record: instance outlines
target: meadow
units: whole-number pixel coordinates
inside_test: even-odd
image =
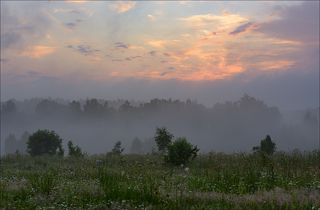
[[[188,165],[174,166],[165,164],[161,156],[155,154],[145,155],[102,155],[86,156],[81,158],[50,156],[33,157],[20,155],[9,155],[1,158],[0,193],[0,209],[184,209],[311,209],[320,209],[320,152],[314,151],[312,152],[292,152],[288,153],[278,152],[271,156],[240,153],[234,154],[212,153],[200,155]]]

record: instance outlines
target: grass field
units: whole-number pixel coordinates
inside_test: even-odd
[[[277,153],[270,157],[257,154],[228,154],[213,153],[198,156],[193,162],[186,166],[176,167],[164,164],[163,159],[156,155],[103,155],[80,158],[43,157],[15,156],[6,156],[1,159],[0,194],[0,209],[184,209],[311,209],[320,209],[320,152],[296,153]]]

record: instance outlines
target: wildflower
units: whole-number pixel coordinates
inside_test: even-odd
[[[189,172],[189,167],[187,167],[183,170],[186,172]]]

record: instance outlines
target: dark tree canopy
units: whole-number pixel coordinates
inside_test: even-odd
[[[28,153],[32,156],[44,155],[45,154],[53,155],[57,154],[62,156],[64,152],[62,146],[62,140],[59,135],[54,132],[55,131],[43,130],[38,130],[29,137],[27,144],[28,149]]]
[[[84,156],[80,147],[76,145],[74,146],[72,141],[68,141],[68,144],[69,156],[74,157],[80,157]]]
[[[253,147],[253,151],[259,152],[263,152],[267,154],[271,155],[275,152],[276,148],[276,144],[272,141],[270,136],[268,134],[265,139],[261,140],[260,145],[260,146]]]
[[[35,108],[35,112],[41,115],[48,116],[46,115],[58,114],[62,114],[66,111],[66,107],[58,102],[51,99],[43,99],[37,104]]]
[[[69,108],[71,112],[71,113],[76,114],[81,114],[82,110],[81,111],[81,106],[80,102],[73,100],[73,101],[69,103]]]
[[[188,163],[188,162],[196,157],[199,150],[197,147],[198,146],[194,146],[187,141],[186,138],[178,138],[178,139],[168,146],[168,153],[166,157],[166,161],[170,163],[175,165],[179,165],[183,164],[184,165]]]
[[[17,110],[17,108],[15,102],[13,100],[9,100],[5,102],[4,102],[1,107],[1,113],[4,114],[11,114],[16,112]]]
[[[158,128],[156,129],[156,133],[154,139],[155,137],[155,142],[157,143],[158,149],[160,152],[164,152],[166,151],[169,144],[171,143],[174,136],[164,127],[160,128]]]
[[[104,111],[104,105],[100,103],[97,99],[93,98],[94,99],[88,99],[84,105],[83,109],[86,114],[93,116],[98,116],[104,113],[105,109]]]
[[[122,145],[121,141],[117,141],[114,146],[112,150],[112,154],[120,155],[124,150],[124,148],[122,148],[121,143]]]

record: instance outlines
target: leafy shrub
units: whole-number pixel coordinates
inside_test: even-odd
[[[169,145],[168,146],[168,153],[165,159],[167,162],[175,165],[179,165],[188,163],[188,162],[196,157],[199,150],[197,147],[198,146],[194,146],[187,141],[186,138],[178,138],[176,141]]]
[[[52,155],[58,154],[59,155],[63,155],[64,152],[62,146],[62,139],[54,131],[44,130],[38,130],[29,137],[27,142],[28,152],[31,156],[35,156],[47,154]]]

